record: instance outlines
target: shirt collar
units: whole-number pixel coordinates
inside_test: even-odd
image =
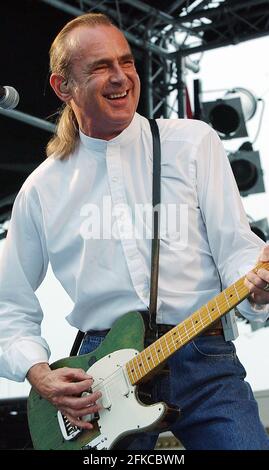
[[[87,136],[80,129],[79,131],[80,139],[83,145],[89,150],[102,152],[106,151],[107,147],[113,145],[118,145],[123,146],[127,145],[137,137],[140,131],[140,122],[141,116],[136,112],[129,126],[125,129],[116,137],[108,141]]]

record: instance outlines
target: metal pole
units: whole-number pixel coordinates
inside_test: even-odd
[[[145,112],[147,117],[149,118],[153,118],[153,102],[152,85],[153,87],[152,78],[152,52],[148,50],[145,52],[144,73],[144,82],[146,83],[145,94]]]
[[[210,19],[213,19],[216,15],[218,18],[220,14],[224,12],[227,13],[239,10],[243,8],[246,9],[251,6],[255,5],[256,7],[260,4],[266,3],[264,0],[244,0],[244,2],[239,2],[235,3],[230,7],[225,2],[213,8],[202,9],[198,9],[190,13],[183,16],[179,16],[177,19],[178,24],[187,22],[191,22],[195,20],[195,19],[199,20],[203,17]],[[244,3],[244,5],[241,4]]]
[[[191,28],[187,28],[186,26],[182,25],[180,21],[178,21],[178,18],[174,18],[174,17],[160,10],[150,6],[150,5],[145,3],[140,0],[124,0],[124,3],[128,4],[144,12],[152,15],[152,17],[157,19],[165,23],[166,24],[172,24],[180,30],[183,31],[190,33],[188,34],[193,34]]]
[[[185,116],[185,87],[184,83],[182,79],[183,71],[183,58],[182,56],[179,52],[176,57],[177,80],[178,100],[178,117],[180,118],[184,118]]]
[[[5,110],[0,108],[0,114],[20,121],[25,123],[42,129],[49,132],[54,133],[56,128],[55,124],[50,123],[46,121],[31,115],[15,110]]]
[[[66,12],[73,16],[79,16],[85,13],[84,11],[78,8],[77,8],[65,3],[65,2],[57,0],[42,0],[43,2],[48,4],[54,7]]]

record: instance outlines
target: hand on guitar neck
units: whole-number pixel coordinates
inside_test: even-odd
[[[251,303],[259,305],[269,304],[269,246],[266,246],[262,251],[260,256],[258,262],[257,266],[246,275],[245,285],[248,289],[250,293],[249,299]]]
[[[64,367],[52,371],[47,363],[38,363],[30,368],[27,375],[28,380],[38,394],[50,402],[67,417],[71,424],[83,429],[92,429],[93,425],[89,422],[83,421],[82,417],[89,414],[89,409],[91,414],[97,413],[100,409],[100,405],[96,405],[96,400],[101,397],[101,392],[89,393],[85,396],[81,396],[83,392],[89,392],[93,383],[93,378],[86,373],[83,369]]]

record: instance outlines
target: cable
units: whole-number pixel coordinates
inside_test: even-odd
[[[260,99],[256,100],[262,102],[262,108],[259,121],[258,126],[258,128],[255,136],[253,141],[252,142],[253,145],[256,141],[259,135],[261,129],[261,125],[264,112],[265,108],[265,102],[263,98],[258,98]]]

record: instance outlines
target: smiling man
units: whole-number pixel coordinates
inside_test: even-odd
[[[100,139],[109,140],[116,136],[126,128],[132,120],[138,104],[140,89],[140,82],[135,67],[134,60],[129,46],[124,36],[117,28],[110,24],[100,25],[92,29],[86,26],[81,26],[69,32],[65,41],[69,43],[72,66],[65,79],[60,73],[52,73],[50,82],[58,97],[72,107],[80,128],[84,134]]]
[[[102,407],[111,408],[109,386],[101,388],[104,394],[94,388],[93,378],[83,370],[72,367],[51,370],[48,364],[49,347],[41,334],[42,311],[34,292],[43,280],[50,262],[55,275],[73,301],[74,307],[67,319],[71,325],[86,333],[79,354],[90,352],[100,345],[115,322],[127,312],[140,311],[148,312],[151,263],[151,240],[146,237],[120,237],[107,227],[111,221],[103,208],[108,200],[114,210],[114,218],[118,229],[123,222],[119,207],[129,207],[131,215],[138,206],[148,207],[152,202],[152,137],[148,120],[136,113],[140,91],[140,83],[130,48],[124,36],[105,15],[91,13],[79,17],[65,25],[53,42],[50,52],[51,85],[57,95],[64,103],[55,134],[47,146],[48,159],[39,166],[26,181],[16,199],[0,270],[0,375],[20,382],[26,376],[38,393],[61,411],[71,424],[85,430],[94,428],[91,419]],[[205,123],[183,119],[173,120],[158,119],[162,156],[161,181],[162,202],[165,206],[174,205],[176,218],[181,205],[188,209],[186,217],[178,222],[186,228],[188,236],[184,244],[177,243],[175,220],[160,237],[160,269],[157,320],[160,335],[187,318],[209,300],[246,273],[245,285],[249,291],[249,298],[237,307],[246,318],[266,321],[269,313],[269,273],[264,267],[256,272],[251,271],[257,260],[269,262],[269,248],[250,230],[228,160],[217,134]],[[220,320],[169,358],[170,375],[164,374],[152,381],[154,399],[173,403],[184,412],[171,429],[187,449],[269,449],[268,439],[259,418],[256,403],[249,385],[244,381],[245,372],[237,357],[233,343],[225,340]],[[103,228],[104,237],[85,237],[80,229],[89,213],[89,207],[96,209],[92,222]],[[150,432],[138,434],[128,449],[153,449],[159,434]],[[118,417],[110,425],[117,430],[120,420],[129,420],[117,401]],[[126,400],[127,395],[125,382],[119,389],[119,399]]]

